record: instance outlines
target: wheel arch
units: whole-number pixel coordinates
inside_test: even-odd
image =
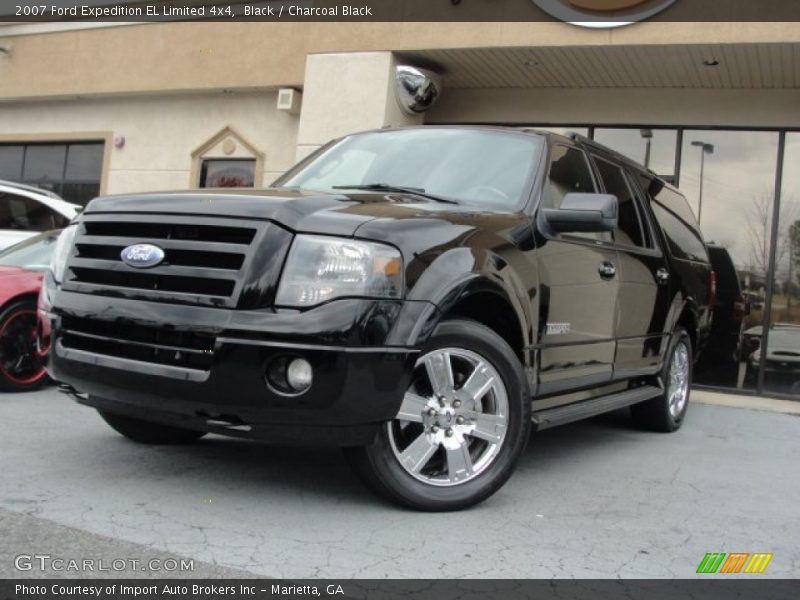
[[[469,287],[442,312],[442,320],[454,317],[466,318],[480,323],[492,330],[507,342],[524,366],[526,362],[526,351],[525,332],[517,312],[506,294],[496,286],[488,285],[484,282],[478,281],[475,285]]]
[[[692,348],[696,356],[698,348],[698,334],[699,318],[696,304],[692,297],[684,297],[678,304],[674,304],[673,315],[669,332],[674,331],[676,327],[680,326],[684,327],[689,335],[692,344]]]
[[[4,311],[10,306],[17,302],[29,300],[35,303],[38,301],[38,292],[34,290],[27,290],[25,291],[5,299],[0,307],[0,312]]]
[[[424,343],[440,322],[455,317],[471,319],[491,329],[507,342],[525,367],[528,363],[528,354],[527,349],[530,343],[531,322],[521,303],[495,278],[490,278],[486,275],[473,273],[465,276],[441,289],[431,301],[435,308],[426,316],[424,324],[416,329],[419,335],[412,341],[416,346]]]

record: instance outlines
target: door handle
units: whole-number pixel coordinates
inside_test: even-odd
[[[664,285],[669,281],[670,275],[667,269],[663,268],[658,269],[656,273],[656,279],[659,285]]]
[[[608,262],[602,262],[598,270],[602,278],[609,279],[613,278],[616,274],[616,268],[612,263]]]

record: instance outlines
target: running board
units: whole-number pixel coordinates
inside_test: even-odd
[[[664,393],[662,389],[656,386],[647,385],[613,394],[558,407],[539,411],[532,414],[533,428],[538,431],[577,421],[655,398]]]

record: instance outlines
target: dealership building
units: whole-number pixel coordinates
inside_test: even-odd
[[[709,386],[800,398],[800,373],[793,376],[791,350],[800,356],[800,337],[791,323],[800,324],[800,224],[800,23],[643,22],[617,28],[589,28],[553,21],[533,22],[296,22],[0,23],[0,177],[43,186],[83,204],[95,195],[220,186],[265,186],[303,157],[333,138],[359,130],[403,125],[498,124],[576,132],[604,143],[678,183],[699,216],[706,239],[728,250],[739,276],[744,338],[729,371],[715,365],[697,374]],[[396,99],[396,68],[407,65],[429,69],[441,75],[441,95],[429,111],[412,115],[402,110]],[[764,354],[758,345],[766,325],[787,359],[772,366],[772,341]]]

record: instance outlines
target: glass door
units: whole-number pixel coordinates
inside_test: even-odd
[[[779,138],[778,132],[699,130],[684,130],[681,154],[680,186],[693,208],[703,232],[717,278],[718,292],[710,343],[700,359],[695,372],[695,382],[706,385],[756,391],[758,387],[759,349],[764,328],[767,283],[770,276],[771,237]]]
[[[751,366],[754,370],[759,363],[763,361],[763,391],[772,394],[786,394],[800,396],[800,133],[787,133],[784,157],[782,186],[778,219],[775,266],[773,273],[773,291],[770,311],[771,323],[760,344],[751,357]]]

